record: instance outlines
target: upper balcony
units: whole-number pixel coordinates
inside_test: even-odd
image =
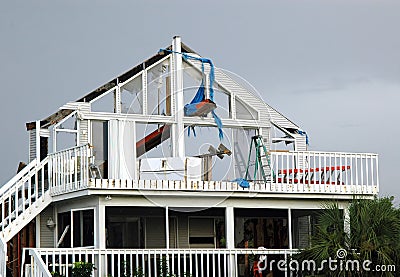
[[[99,169],[95,164],[92,148],[88,144],[50,154],[48,160],[50,192],[53,196],[81,190],[112,190],[116,193],[129,191],[133,194],[137,193],[144,194],[161,191],[167,191],[174,193],[182,191],[189,192],[206,192],[210,194],[228,193],[235,194],[251,193],[255,196],[269,195],[268,197],[278,196],[282,194],[286,197],[327,197],[327,195],[335,195],[339,198],[357,195],[372,196],[377,194],[379,190],[378,159],[378,154],[362,153],[324,152],[308,151],[269,151],[269,167],[265,170],[266,180],[249,180],[249,187],[245,188],[241,186],[239,181],[204,181],[194,174],[195,170],[186,168],[174,171],[168,166],[169,159],[159,159],[160,165],[151,175],[140,174],[138,179],[129,178],[121,179],[108,179],[102,178]]]

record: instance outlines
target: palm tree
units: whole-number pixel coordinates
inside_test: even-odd
[[[350,225],[350,234],[345,232],[343,210],[340,209],[338,203],[334,202],[324,204],[322,212],[318,219],[318,223],[311,238],[311,246],[307,249],[303,250],[296,258],[300,262],[306,260],[314,260],[317,266],[324,265],[322,269],[310,272],[302,272],[301,274],[307,276],[398,276],[400,272],[400,210],[393,206],[393,198],[377,198],[373,199],[354,199],[349,207]],[[391,271],[373,271],[376,265],[383,265]],[[329,259],[336,260],[336,269],[328,264]],[[357,265],[353,262],[357,260],[359,272],[357,269]],[[397,271],[393,272],[393,264]],[[366,270],[371,268],[371,272]]]
[[[400,247],[400,211],[393,206],[393,198],[376,198],[373,200],[354,200],[349,209],[351,230],[350,237],[350,245],[357,250],[357,258],[361,260],[368,260],[372,262],[372,265],[394,265],[400,269],[399,263]],[[386,272],[390,274],[383,274],[380,276],[394,276],[392,272]]]

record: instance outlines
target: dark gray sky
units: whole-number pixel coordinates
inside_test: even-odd
[[[14,175],[19,161],[26,161],[28,154],[28,139],[24,122],[41,119],[54,112],[66,102],[75,100],[150,56],[169,44],[173,35],[180,35],[184,42],[206,57],[212,58],[216,66],[235,72],[256,87],[265,101],[293,120],[310,134],[312,150],[360,152],[374,152],[380,155],[381,195],[395,195],[400,199],[399,168],[399,145],[396,140],[400,137],[399,119],[400,83],[400,0],[328,0],[224,1],[68,1],[1,1],[0,6],[0,81],[2,99],[0,106],[1,130],[0,183],[4,183]]]

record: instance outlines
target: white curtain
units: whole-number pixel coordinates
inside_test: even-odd
[[[110,120],[109,123],[109,179],[135,179],[135,160],[135,144],[136,146],[135,137],[135,123],[130,121]]]

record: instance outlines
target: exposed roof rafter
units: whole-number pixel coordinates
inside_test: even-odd
[[[171,53],[161,51],[159,52],[142,63],[134,67],[122,74],[96,89],[77,100],[74,102],[89,102],[94,99],[109,91],[113,87],[120,83],[124,82],[148,67],[157,62],[166,56],[167,56]],[[48,128],[52,125],[57,123],[65,117],[74,111],[69,109],[65,110],[64,109],[58,111],[55,113],[42,120],[40,124],[42,128]],[[188,53],[197,53],[188,46],[182,43],[182,51]],[[32,130],[36,128],[36,122],[27,122],[26,125],[27,131]],[[171,50],[172,46],[171,45],[165,48]]]

